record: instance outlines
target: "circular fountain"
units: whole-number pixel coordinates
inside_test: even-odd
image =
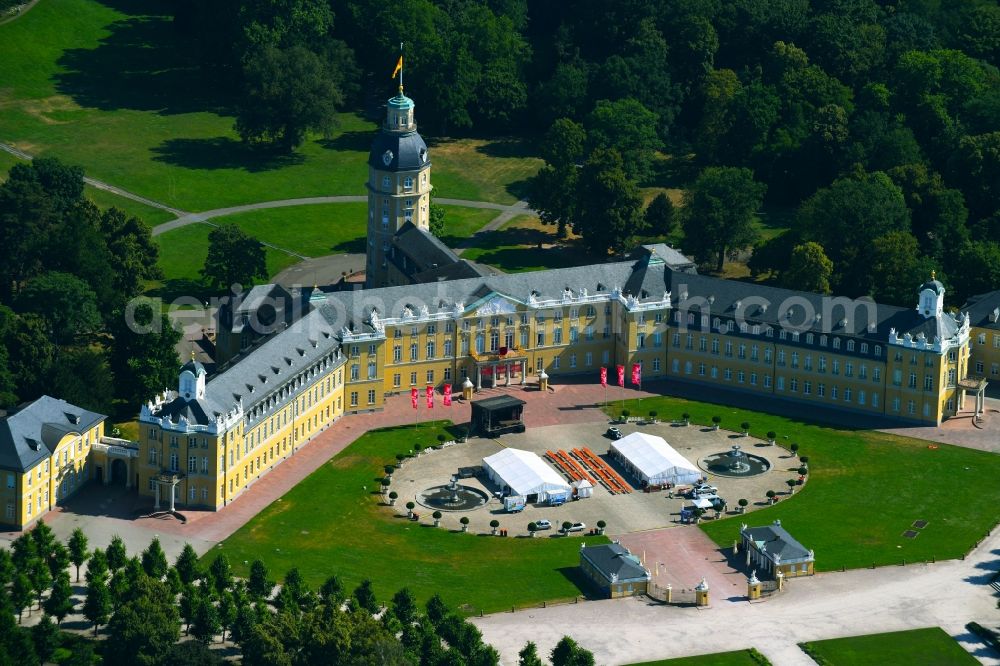
[[[452,476],[449,483],[429,488],[419,493],[416,499],[423,506],[443,511],[468,511],[484,506],[489,500],[489,496],[485,491],[475,488],[458,484],[456,476]]]
[[[744,452],[739,445],[733,445],[729,451],[710,455],[702,459],[701,466],[712,473],[722,476],[733,477],[749,477],[758,475],[770,470],[771,464],[767,459],[760,456]]]

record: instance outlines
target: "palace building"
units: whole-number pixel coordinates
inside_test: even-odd
[[[108,448],[127,442],[104,437],[104,416],[47,396],[43,396],[0,417],[0,476],[3,484],[0,489],[4,511],[0,524],[22,530],[73,494],[91,478],[107,482],[116,474],[123,483],[127,481],[128,467],[121,459],[113,468],[108,465]]]
[[[430,160],[414,124],[413,101],[401,94],[389,101],[386,121],[375,139],[370,157],[367,289],[289,296],[302,306],[300,316],[285,318],[286,309],[269,301],[288,302],[287,293],[264,286],[220,316],[228,332],[227,365],[212,377],[193,359],[181,368],[177,386],[141,408],[137,468],[138,488],[165,511],[180,506],[219,509],[240,495],[260,477],[345,414],[382,409],[386,397],[415,388],[473,385],[477,391],[536,381],[543,371],[556,382],[561,376],[582,375],[598,380],[599,368],[617,366],[638,367],[643,381],[667,380],[734,391],[801,406],[826,408],[903,423],[935,425],[959,412],[969,391],[980,401],[985,380],[969,376],[970,317],[944,311],[944,287],[933,277],[914,291],[915,307],[903,308],[698,275],[690,259],[664,244],[645,245],[621,261],[521,274],[491,275],[460,259],[429,232]],[[246,329],[257,319],[279,323],[260,335]]]

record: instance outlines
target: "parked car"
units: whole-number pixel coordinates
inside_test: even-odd
[[[546,530],[551,528],[551,524],[549,520],[542,519],[542,520],[535,521],[535,525],[537,530]]]
[[[619,428],[611,426],[613,427],[609,427],[606,433],[606,436],[613,440],[617,440],[622,438],[622,434]]]
[[[567,532],[577,532],[582,531],[586,529],[585,523],[581,522],[576,522],[571,525],[567,530]]]
[[[717,494],[718,490],[716,487],[706,484],[698,484],[693,487],[689,493],[691,497],[700,497]]]

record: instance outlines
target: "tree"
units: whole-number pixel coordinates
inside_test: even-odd
[[[310,604],[312,593],[302,576],[298,568],[292,568],[286,574],[282,586],[281,593],[288,596],[297,608],[303,609],[307,608]]]
[[[140,566],[131,594],[114,613],[107,627],[108,639],[105,643],[104,658],[109,663],[129,663],[148,664],[161,663],[164,656],[179,637],[179,620],[174,596],[163,582],[154,580],[143,573]]]
[[[7,585],[11,582],[15,573],[15,568],[9,551],[5,548],[0,548],[0,589],[5,589]],[[3,596],[0,593],[0,603],[2,603]]]
[[[392,610],[395,616],[405,625],[412,623],[417,619],[417,608],[415,598],[408,588],[404,587],[395,594],[392,599]]]
[[[623,159],[623,167],[628,179],[640,182],[648,180],[652,174],[652,166],[655,153],[663,145],[657,132],[659,116],[634,99],[628,98],[614,101],[600,100],[586,120],[588,142],[591,149],[613,149],[619,152]]]
[[[543,663],[537,653],[537,645],[533,642],[529,641],[522,650],[518,654],[519,659],[518,666],[543,666]]]
[[[436,627],[447,614],[449,610],[447,606],[443,601],[438,594],[434,594],[427,602],[425,606],[428,620]]]
[[[213,637],[221,631],[221,624],[218,611],[210,599],[202,596],[195,602],[195,606],[193,620],[190,631],[193,636],[203,643],[207,644],[211,641]]]
[[[818,191],[799,207],[796,224],[803,239],[817,242],[823,247],[834,267],[831,284],[835,291],[854,297],[870,293],[873,285],[870,269],[872,262],[872,240],[894,231],[909,231],[909,213],[900,190],[885,173],[874,173],[836,180],[830,187]]]
[[[29,533],[30,536],[35,545],[38,556],[47,561],[51,554],[56,541],[54,534],[43,518],[39,520]]]
[[[872,263],[870,268],[872,279],[872,295],[876,301],[903,306],[910,305],[914,299],[915,287],[932,272],[932,264],[922,258],[917,242],[913,235],[904,231],[895,231],[873,240],[872,247]]]
[[[500,525],[499,521],[495,519],[492,519],[489,524],[491,528],[492,534],[495,536]]]
[[[63,572],[71,565],[71,557],[68,549],[61,543],[57,541],[53,543],[47,561],[48,566],[53,579],[57,578]]]
[[[684,194],[685,205],[682,220],[685,233],[685,249],[693,253],[699,261],[705,261],[714,256],[716,260],[716,270],[722,272],[727,251],[744,248],[753,244],[757,237],[757,233],[753,225],[755,213],[761,205],[766,187],[754,180],[750,169],[730,167],[708,167]]]
[[[29,570],[29,575],[33,589],[36,595],[39,609],[42,607],[42,597],[45,592],[49,590],[53,583],[53,577],[46,559],[37,558],[30,563]]]
[[[343,585],[339,578],[335,575],[330,575],[321,586],[319,593],[322,601],[334,606],[339,607],[344,598],[344,590]]]
[[[553,649],[550,656],[553,666],[594,666],[594,659],[592,653],[581,647],[570,637],[564,636]]]
[[[175,567],[182,583],[186,585],[190,584],[197,580],[202,576],[198,564],[198,556],[196,552],[190,544],[186,543],[175,561]],[[253,570],[251,567],[251,581],[253,577]]]
[[[743,513],[745,512],[746,508],[749,504],[749,503],[748,499],[742,498],[738,501],[738,504],[740,508],[740,512]]]
[[[73,592],[68,575],[64,570],[55,580],[50,595],[46,600],[44,606],[46,613],[56,618],[57,625],[61,625],[62,620],[73,611],[75,605],[72,600]]]
[[[558,169],[577,166],[584,156],[587,139],[587,135],[583,125],[575,122],[568,118],[560,118],[551,125],[539,146],[539,153],[546,163]]]
[[[83,616],[92,623],[95,637],[97,636],[99,626],[106,623],[111,614],[112,606],[111,594],[106,582],[106,575],[100,579],[88,580],[88,586],[83,608]],[[90,566],[88,568],[88,577],[96,558],[92,557]]]
[[[219,620],[222,633],[221,641],[225,642],[227,630],[231,630],[237,617],[237,603],[232,593],[227,591],[221,595],[219,602],[218,611]]]
[[[273,590],[274,582],[268,579],[268,570],[265,564],[259,559],[256,559],[251,563],[249,577],[247,583],[247,590],[251,596],[257,599],[265,599],[269,598]]]
[[[470,520],[467,516],[463,516],[459,521],[462,526],[462,531],[467,533],[469,522],[470,524]]]
[[[437,204],[432,201],[429,206],[429,231],[435,236],[439,238],[443,236],[446,230],[446,209],[442,206]]]
[[[43,318],[47,322],[49,332],[55,342],[65,344],[72,342],[79,336],[93,333],[101,327],[101,317],[98,311],[96,295],[84,281],[70,274],[59,272],[49,272],[29,280],[18,296],[15,307],[20,311],[33,313]]]
[[[60,633],[57,625],[53,623],[48,615],[43,615],[38,624],[31,628],[31,637],[35,653],[40,663],[44,664],[49,662],[59,646],[60,640]]]
[[[360,608],[374,614],[380,610],[372,586],[371,580],[365,579],[355,589],[351,596],[356,600]]]
[[[308,131],[328,132],[336,123],[337,107],[343,103],[343,94],[336,82],[336,73],[331,71],[333,63],[323,61],[319,56],[303,46],[293,46],[283,49],[268,46],[253,54],[247,60],[243,73],[245,85],[244,98],[238,106],[235,129],[245,143],[252,145],[268,145],[289,153],[303,142]]]
[[[200,273],[213,288],[225,290],[237,285],[248,287],[253,285],[255,278],[267,278],[266,258],[264,247],[257,239],[249,235],[234,223],[227,223],[214,228],[209,234],[209,248],[206,262]]]
[[[113,287],[123,306],[125,301],[142,293],[145,281],[160,279],[164,276],[158,264],[158,245],[153,241],[150,228],[140,219],[113,207],[101,213],[100,226],[112,258],[111,264],[114,270]]]
[[[231,588],[233,584],[233,575],[232,568],[227,557],[223,554],[218,554],[213,560],[209,568],[208,577],[215,592],[219,594]]]
[[[143,551],[141,558],[142,567],[146,574],[153,578],[158,580],[163,578],[166,574],[169,565],[158,538],[154,537],[147,549]]]
[[[23,572],[15,576],[13,582],[10,594],[10,599],[16,613],[18,613],[18,622],[20,623],[22,619],[23,610],[30,606],[33,596],[33,589],[31,581]]]
[[[109,571],[107,558],[104,551],[100,549],[94,549],[94,551],[90,554],[88,568],[85,576],[88,586],[100,582],[106,582]]]
[[[626,177],[621,157],[615,150],[599,149],[593,152],[581,172],[578,189],[578,216],[574,223],[574,229],[583,236],[584,244],[590,252],[598,256],[605,256],[610,252],[621,252],[630,245],[632,237],[643,230],[643,221],[641,209],[641,200],[636,183]]]
[[[795,247],[792,252],[787,270],[782,275],[782,281],[786,287],[825,294],[830,293],[830,280],[833,270],[833,264],[826,255],[822,246],[814,242],[806,242]]]
[[[675,212],[674,207],[670,199],[666,194],[661,192],[651,201],[644,214],[646,233],[658,236],[667,236],[674,232],[676,225]]]
[[[538,211],[540,220],[546,225],[557,225],[557,238],[565,238],[567,227],[574,222],[577,206],[577,196],[578,170],[575,165],[560,167],[544,165],[529,182],[528,202],[532,209]]]
[[[175,385],[179,362],[175,347],[182,336],[167,315],[160,312],[159,304],[149,299],[135,299],[133,308],[112,318],[111,332],[114,339],[111,356],[111,366],[120,395],[132,404],[143,404],[162,392],[165,387]],[[124,556],[118,560],[110,546],[108,551],[109,565],[113,571],[124,565]]]

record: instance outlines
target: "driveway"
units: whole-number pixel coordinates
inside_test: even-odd
[[[641,598],[596,601],[472,619],[487,641],[499,650],[505,663],[517,663],[516,654],[529,639],[536,642],[540,653],[547,654],[563,635],[569,635],[595,654],[596,663],[612,665],[757,647],[776,665],[813,664],[795,644],[803,641],[940,626],[985,664],[1000,664],[998,657],[963,628],[969,620],[995,626],[1000,618],[989,579],[1000,567],[1000,531],[996,531],[966,560],[825,574],[789,581],[784,593],[762,603],[731,603],[719,599],[733,594],[710,583],[711,609],[665,607]]]

